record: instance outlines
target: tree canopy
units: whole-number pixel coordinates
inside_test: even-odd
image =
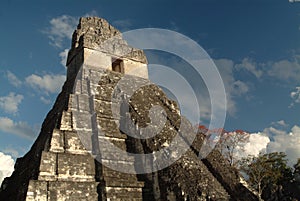
[[[244,177],[250,187],[256,191],[258,196],[260,200],[274,200],[278,200],[282,201],[289,200],[299,200],[299,190],[298,192],[294,190],[296,187],[299,188],[299,183],[300,182],[296,183],[296,174],[299,170],[300,166],[299,160],[295,166],[295,170],[288,166],[286,156],[286,154],[282,152],[273,152],[275,153],[261,154],[257,157],[253,156],[250,156],[241,160],[240,163],[240,169],[241,173]]]

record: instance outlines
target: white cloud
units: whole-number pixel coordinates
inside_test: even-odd
[[[18,111],[18,107],[19,105],[22,101],[24,97],[22,95],[16,94],[12,92],[7,96],[1,97],[0,98],[0,108],[6,112],[7,113],[12,114],[16,114]]]
[[[290,96],[293,100],[293,101],[290,105],[289,107],[293,107],[295,103],[300,103],[300,87],[296,87],[296,90],[291,92],[290,95]]]
[[[263,76],[267,76],[278,79],[278,80],[287,81],[300,81],[300,65],[299,61],[300,57],[299,55],[295,55],[292,59],[287,60],[289,59],[274,61],[270,61],[263,63],[258,63],[253,60],[249,58],[244,58],[241,63],[232,63],[229,65],[234,65],[234,70],[241,71],[241,70],[245,70],[251,73],[257,78],[262,78]],[[220,59],[222,63],[222,61],[232,61],[228,59]]]
[[[280,136],[281,135],[285,135],[286,133],[286,131],[282,130],[279,129],[272,126],[268,128],[265,128],[263,132],[269,135],[269,136],[276,135]]]
[[[3,153],[8,154],[15,158],[21,157],[20,156],[19,151],[12,147],[13,146],[9,146],[3,149],[2,150]]]
[[[249,140],[247,143],[243,144],[239,147],[237,149],[235,154],[237,158],[245,157],[248,155],[252,155],[257,156],[260,152],[265,153],[280,152],[284,152],[287,156],[288,162],[290,166],[294,165],[300,156],[300,127],[297,125],[293,126],[289,132],[284,129],[289,125],[283,120],[271,123],[272,126],[266,128],[261,132],[254,133],[250,134]]]
[[[5,177],[9,177],[12,173],[14,170],[14,161],[11,156],[8,155],[4,155],[6,154],[0,152],[0,165],[1,163],[0,170],[0,186]]]
[[[233,76],[233,69],[234,63],[232,60],[226,59],[219,59],[214,61],[219,70],[226,90],[227,106],[227,111],[233,116],[236,111],[236,105],[233,99],[233,94],[231,94],[236,92],[233,89],[233,85],[232,85],[235,81],[234,77]]]
[[[51,93],[57,93],[60,91],[63,84],[66,78],[65,75],[55,75],[47,74],[42,76],[38,76],[38,75],[33,74],[29,76],[25,78],[25,80],[28,85],[34,88],[42,91],[46,93],[46,94]]]
[[[47,34],[50,40],[51,40],[51,44],[55,46],[55,47],[62,48],[64,43],[67,38],[68,42],[72,37],[73,31],[75,30],[78,23],[79,17],[77,16],[64,15],[53,18],[49,22],[51,26],[42,31],[44,32],[43,33]],[[85,17],[96,16],[98,15],[96,11],[92,10],[93,11],[89,12],[84,15]]]
[[[50,40],[50,44],[56,47],[60,48],[64,48],[66,44],[69,45],[73,33],[77,26],[79,20],[78,16],[63,15],[55,18],[52,18],[49,23],[50,23],[50,27],[49,27],[42,31],[48,36]],[[59,53],[59,58],[60,56],[61,62],[60,62],[65,68],[67,59],[68,49],[64,49],[63,51]],[[96,16],[98,15],[96,11],[92,10],[92,11],[85,14],[84,17],[89,17]]]
[[[65,49],[65,50],[59,53],[59,57],[61,58],[61,62],[60,62],[65,68],[66,66],[67,58],[69,50],[70,49]]]
[[[260,78],[263,74],[263,71],[259,69],[257,69],[257,64],[255,62],[248,58],[244,58],[242,61],[242,63],[238,64],[235,65],[235,68],[239,70],[242,69],[244,69],[248,71],[254,75],[255,75],[256,78]]]
[[[234,138],[233,142],[236,142],[236,147],[234,150],[234,156],[236,159],[240,159],[244,157],[246,157],[250,155],[257,156],[262,152],[265,152],[267,146],[270,141],[269,137],[264,134],[259,132],[257,133],[250,133],[244,132],[242,136]],[[235,132],[228,132],[229,136],[233,136],[237,135],[238,136],[242,134]],[[229,144],[231,144],[231,141],[229,141]],[[244,138],[241,137],[244,136]]]
[[[227,59],[219,59],[214,61],[218,68],[224,84],[226,91],[226,95],[227,101],[223,101],[222,103],[227,102],[227,110],[229,114],[234,115],[237,109],[236,106],[235,97],[244,95],[248,93],[249,89],[248,85],[244,82],[240,80],[236,80],[234,77],[234,61]],[[166,80],[170,86],[176,86],[172,92],[177,95],[176,99],[180,99],[181,103],[184,107],[187,114],[184,114],[191,120],[195,120],[198,114],[196,114],[195,105],[194,101],[192,99],[191,95],[186,88],[179,84],[180,82],[180,77],[172,77],[169,73],[163,72],[162,67],[157,68],[153,68],[153,66],[149,65],[149,76],[151,81],[158,83]],[[200,80],[196,80],[193,76],[187,75],[189,83],[194,87],[194,91],[197,97],[199,104],[199,108],[201,117],[200,121],[207,120],[211,119],[211,102],[207,87],[204,82]],[[164,57],[162,58],[158,55],[146,52],[149,59],[150,63],[155,63],[162,64],[167,66],[171,66],[175,69],[182,69],[186,64],[177,59],[172,59]],[[182,72],[182,75],[185,76],[186,72]],[[218,107],[225,107],[223,105]]]
[[[236,111],[236,103],[234,99],[235,96],[240,96],[246,94],[249,90],[249,89],[248,85],[244,82],[240,80],[236,80],[234,76],[234,66],[235,66],[233,61],[228,59],[216,59],[218,60],[214,60],[214,61],[220,72],[220,74],[223,80],[224,85],[226,90],[227,102],[227,109],[229,113],[229,114],[234,115]]]
[[[233,82],[232,85],[233,94],[241,96],[241,95],[246,94],[249,90],[249,88],[247,84],[246,83],[239,80],[237,80]]]
[[[265,133],[272,139],[270,143],[268,144],[267,148],[267,152],[284,152],[286,153],[289,160],[290,165],[295,164],[296,160],[300,157],[300,127],[296,125],[292,127],[290,132],[289,132],[272,127],[264,129],[264,133]]]
[[[276,122],[272,122],[271,124],[276,126],[287,127],[288,125],[284,120],[280,120]]]
[[[244,149],[246,155],[252,155],[256,156],[261,152],[262,152],[266,149],[267,145],[270,141],[269,137],[259,132],[258,133],[254,133],[250,134],[249,141],[249,142],[245,144]]]
[[[43,32],[46,33],[50,39],[51,40],[51,44],[57,47],[62,48],[63,42],[63,40],[67,39],[71,39],[73,31],[74,31],[78,22],[78,18],[76,17],[71,16],[67,15],[63,15],[56,18],[51,19],[50,22],[50,27]]]
[[[291,98],[295,99],[295,102],[300,103],[300,87],[296,87],[296,91],[291,92],[290,97],[291,95]]]
[[[2,131],[8,133],[17,135],[21,137],[29,139],[33,139],[35,137],[35,133],[33,129],[25,122],[15,122],[11,119],[6,117],[0,117],[0,131]]]
[[[41,95],[40,100],[45,104],[50,104],[51,103],[51,99],[50,101],[49,99],[42,96]]]
[[[269,66],[270,64],[271,68],[268,72],[268,75],[284,81],[290,81],[288,80],[295,81],[300,81],[300,65],[298,62],[297,58],[295,57],[293,61],[287,60],[282,60],[275,62],[271,63],[270,61]]]
[[[22,82],[16,77],[17,76],[12,73],[13,72],[7,71],[7,75],[6,73],[7,78],[10,83],[11,84],[16,87],[18,87],[22,85]]]
[[[260,152],[265,153],[279,152],[283,152],[287,155],[288,163],[291,166],[295,164],[298,158],[300,158],[300,127],[296,125],[292,127],[290,132],[289,132],[272,127],[267,128],[263,130],[263,132],[254,133],[250,134],[249,140],[246,144],[241,144],[237,149],[235,153],[235,157],[240,158],[245,157],[251,155],[257,156]],[[281,121],[275,126],[281,126],[282,121]]]

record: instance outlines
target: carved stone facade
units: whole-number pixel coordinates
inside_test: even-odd
[[[94,17],[81,18],[77,30],[73,33],[72,47],[69,53],[67,63],[68,68],[67,79],[52,109],[48,114],[43,124],[40,134],[29,152],[23,157],[18,159],[15,165],[15,170],[11,177],[5,179],[0,190],[0,200],[11,201],[48,201],[61,200],[65,201],[86,200],[134,201],[141,200],[245,200],[249,201],[257,199],[251,192],[239,183],[237,172],[228,165],[224,159],[215,151],[202,161],[197,156],[203,137],[200,133],[193,142],[186,139],[184,135],[179,136],[183,143],[178,143],[178,151],[191,143],[192,145],[176,162],[164,169],[152,172],[145,170],[146,166],[152,168],[156,165],[157,158],[153,157],[145,161],[140,155],[157,152],[161,149],[169,146],[178,133],[183,133],[179,125],[184,121],[186,126],[184,129],[186,133],[193,132],[192,126],[185,118],[181,117],[177,104],[168,98],[161,89],[148,81],[147,61],[143,51],[130,47],[122,38],[121,33],[102,19]],[[163,122],[160,132],[151,138],[140,139],[129,135],[142,136],[149,132],[144,128],[152,126],[156,130],[153,121]],[[163,109],[162,119],[150,115],[152,106],[158,106]],[[106,148],[109,143],[118,148],[120,152]],[[174,155],[178,154],[176,150],[170,150],[166,155]],[[144,170],[145,174],[138,174],[131,169]],[[121,151],[129,154],[120,156]]]

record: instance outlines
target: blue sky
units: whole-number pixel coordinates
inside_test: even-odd
[[[272,140],[269,144],[264,140],[264,146],[271,151],[288,151],[291,159],[300,156],[300,87],[300,46],[300,3],[292,3],[287,0],[190,0],[183,1],[171,0],[139,1],[135,0],[119,1],[81,1],[77,0],[69,1],[62,0],[58,1],[20,1],[6,0],[1,3],[0,14],[1,35],[0,40],[0,151],[6,156],[15,158],[23,155],[34,142],[45,116],[51,108],[64,80],[66,68],[62,65],[64,56],[70,45],[71,36],[80,16],[95,15],[104,18],[122,31],[149,27],[169,29],[183,34],[194,40],[206,50],[215,62],[222,76],[226,89],[229,105],[225,126],[226,130],[242,129],[259,136],[253,143],[260,143],[261,136]],[[207,99],[203,99],[203,111],[207,106]]]

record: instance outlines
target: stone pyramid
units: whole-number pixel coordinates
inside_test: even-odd
[[[0,201],[51,201],[60,200],[64,201],[91,200],[123,201],[148,200],[257,200],[256,196],[240,183],[237,171],[229,166],[218,151],[214,150],[205,159],[199,160],[198,155],[205,135],[197,134],[195,138],[190,138],[194,128],[185,118],[181,116],[176,102],[169,99],[159,87],[148,81],[147,60],[142,50],[131,47],[123,40],[120,32],[103,19],[94,17],[81,18],[78,26],[73,35],[72,46],[69,52],[67,63],[68,68],[66,81],[52,109],[44,120],[41,131],[31,149],[24,157],[17,159],[14,172],[11,177],[5,179],[0,190]],[[150,136],[154,131],[160,131],[154,136]],[[169,148],[172,144],[176,149]]]

